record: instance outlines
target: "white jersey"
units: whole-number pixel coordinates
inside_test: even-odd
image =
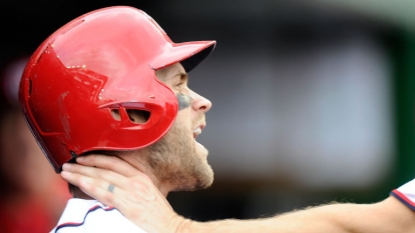
[[[391,194],[399,200],[409,208],[415,211],[415,179],[413,179],[413,180],[399,187],[399,188],[392,191]]]
[[[89,233],[93,232],[108,233],[112,232],[119,233],[146,233],[146,232],[124,217],[118,210],[113,207],[109,207],[96,200],[88,200],[73,198],[67,201],[68,203],[57,225],[50,233]]]

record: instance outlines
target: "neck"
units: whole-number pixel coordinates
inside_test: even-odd
[[[152,167],[146,160],[144,155],[140,153],[137,157],[134,152],[138,152],[136,151],[131,152],[133,153],[128,154],[124,154],[117,156],[122,160],[123,160],[129,164],[133,167],[139,172],[144,173],[158,189],[161,193],[163,196],[168,197],[167,196],[171,190],[172,192],[173,188],[171,184],[165,181],[161,181],[156,175],[154,171],[151,167]]]
[[[78,187],[74,187],[74,189],[73,187],[71,191],[74,199],[75,198],[76,198],[88,200],[93,200],[95,199],[86,194],[80,189]]]
[[[139,172],[144,173],[159,190],[163,196],[167,198],[168,193],[173,190],[172,185],[165,181],[163,182],[158,179],[150,164],[146,160],[144,154],[135,154],[139,151],[132,151],[128,152],[119,153],[116,157],[117,157],[127,163],[135,169],[139,174]],[[85,193],[80,189],[75,186],[70,190],[74,198],[86,199],[87,200],[93,200],[93,198]],[[107,155],[110,156],[116,156],[114,155]],[[139,178],[142,176],[138,176]],[[141,182],[144,180],[140,180]]]

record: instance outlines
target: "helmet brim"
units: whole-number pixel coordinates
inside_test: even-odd
[[[173,44],[173,46],[165,49],[163,53],[151,62],[150,66],[156,70],[166,67],[175,63],[180,62],[183,66],[187,73],[192,70],[210,55],[216,45],[216,41],[197,41],[195,42],[189,42]]]

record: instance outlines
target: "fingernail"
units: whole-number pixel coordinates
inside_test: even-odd
[[[64,165],[63,163],[62,170],[67,170],[71,168],[73,166],[71,164],[67,163],[65,163]]]
[[[85,161],[85,157],[81,156],[79,157],[78,157],[75,159],[79,162]]]

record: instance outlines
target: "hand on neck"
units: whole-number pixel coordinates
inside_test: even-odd
[[[141,149],[136,151],[128,151],[118,152],[111,154],[107,154],[104,156],[112,156],[123,161],[124,165],[127,162],[130,167],[126,168],[123,164],[123,172],[118,172],[120,176],[125,176],[124,185],[121,185],[123,177],[119,177],[120,181],[120,184],[114,183],[113,185],[119,189],[123,189],[123,186],[126,186],[126,188],[130,188],[136,183],[143,187],[150,187],[144,182],[152,182],[152,187],[156,187],[165,198],[170,191],[174,190],[174,187],[169,180],[170,179],[160,178],[160,172],[155,172],[146,156],[152,156]],[[70,184],[70,190],[73,197],[76,198],[88,200],[92,200],[96,199],[84,192],[78,187]],[[101,169],[112,169],[102,167]]]

